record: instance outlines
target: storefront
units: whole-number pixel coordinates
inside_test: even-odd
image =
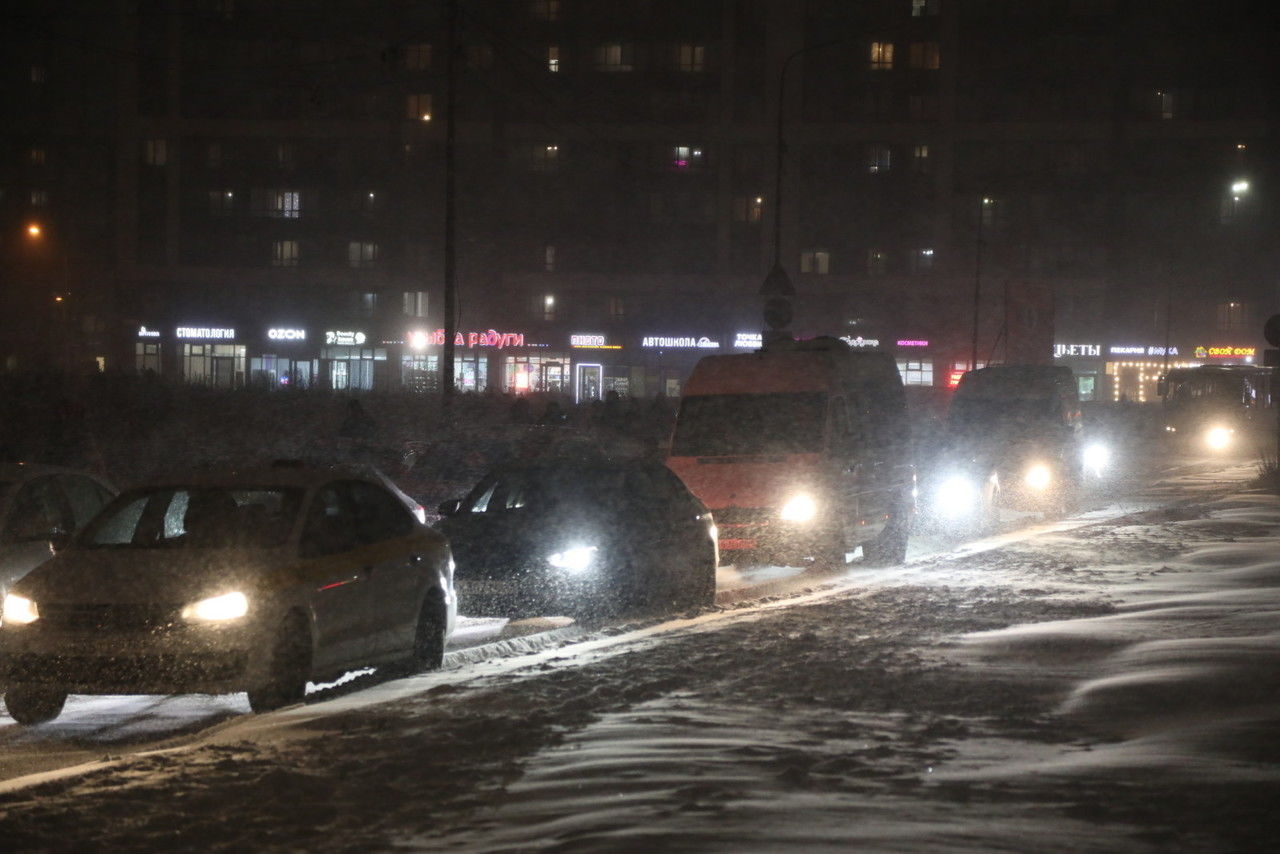
[[[387,363],[387,348],[371,346],[367,331],[352,329],[338,329],[324,331],[324,344],[320,350],[319,368],[320,382],[335,390],[372,390],[375,386],[377,377]]]
[[[264,336],[257,349],[261,354],[249,356],[250,383],[269,388],[281,387],[306,388],[312,384],[315,368],[307,329],[295,326],[275,326],[265,330]]]
[[[569,391],[570,361],[567,354],[553,352],[527,341],[524,333],[491,331],[458,331],[454,338],[454,382],[457,390],[481,392],[494,388],[513,393],[527,393],[539,391]],[[401,382],[406,389],[422,392],[439,390],[443,347],[445,340],[444,329],[428,330],[410,330],[405,336],[400,359]]]
[[[575,402],[603,399],[610,391],[624,397],[631,395],[631,366],[626,363],[626,354],[622,345],[613,341],[604,333],[572,333],[568,339],[573,361],[573,392]]]
[[[1107,399],[1106,358],[1103,352],[1104,348],[1101,343],[1087,342],[1063,342],[1054,344],[1054,364],[1070,367],[1075,376],[1079,398],[1083,402]]]
[[[246,346],[236,342],[236,329],[229,327],[180,326],[176,329],[175,337],[180,347],[180,366],[182,379],[188,383],[219,388],[236,388],[244,385],[246,377]]]
[[[1106,383],[1109,387],[1109,396],[1105,389],[1100,389],[1095,399],[1116,402],[1148,403],[1160,401],[1158,389],[1159,379],[1168,369],[1193,367],[1203,363],[1203,359],[1189,360],[1178,346],[1121,343],[1108,346],[1105,367]]]
[[[160,330],[143,325],[138,330],[135,345],[135,370],[142,373],[147,371],[160,375],[163,371],[163,349]]]
[[[679,397],[684,383],[699,359],[721,352],[722,346],[719,334],[661,334],[641,337],[639,343],[643,361],[643,377],[645,393],[651,396]]]

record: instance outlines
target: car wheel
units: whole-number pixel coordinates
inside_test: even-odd
[[[310,672],[312,655],[311,640],[305,619],[300,615],[294,614],[284,620],[277,633],[272,646],[271,657],[265,683],[248,689],[248,698],[251,709],[256,712],[264,712],[302,701]]]
[[[21,725],[34,725],[55,719],[63,709],[67,696],[66,692],[48,688],[29,686],[13,686],[8,689],[4,697],[4,701],[9,714]]]
[[[416,626],[413,649],[410,664],[413,671],[436,670],[442,667],[446,641],[445,634],[446,619],[441,605],[429,596],[422,603]]]
[[[863,563],[868,566],[881,567],[898,565],[905,561],[908,543],[910,523],[909,514],[899,509],[894,512],[892,517],[878,536],[872,541],[863,545]]]

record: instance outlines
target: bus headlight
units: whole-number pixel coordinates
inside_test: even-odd
[[[1212,450],[1222,450],[1228,447],[1232,441],[1232,436],[1234,431],[1229,428],[1221,426],[1216,426],[1209,429],[1205,435],[1205,442],[1208,448]]]
[[[1049,466],[1043,463],[1033,463],[1028,468],[1024,476],[1024,482],[1028,488],[1037,491],[1042,491],[1048,488],[1052,480],[1052,474]]]
[[[945,479],[938,485],[934,497],[935,510],[941,515],[947,517],[959,517],[975,511],[980,502],[980,494],[978,486],[974,479],[961,475],[954,475]]]
[[[817,504],[811,496],[805,493],[797,493],[789,498],[782,506],[780,510],[780,518],[787,522],[806,523],[812,521],[817,514]]]
[[[1085,468],[1096,476],[1101,476],[1104,470],[1110,466],[1111,460],[1111,452],[1108,446],[1099,442],[1095,442],[1085,447],[1083,454],[1083,463]]]

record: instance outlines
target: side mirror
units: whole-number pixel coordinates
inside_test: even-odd
[[[437,506],[437,512],[442,516],[450,516],[456,514],[460,510],[462,502],[460,499],[452,499],[443,502]]]

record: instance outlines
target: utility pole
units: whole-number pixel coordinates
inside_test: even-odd
[[[970,370],[976,370],[978,366],[977,360],[978,354],[980,307],[981,299],[981,273],[984,217],[988,200],[984,193],[979,195],[978,210],[977,232],[975,250],[975,262],[973,300],[973,320],[971,350]]]
[[[455,128],[457,84],[457,0],[447,0],[445,139],[445,184],[444,287],[443,311],[444,315],[444,336],[441,371],[442,385],[442,403],[445,408],[449,407],[455,394],[455,338],[457,331],[456,258]]]

